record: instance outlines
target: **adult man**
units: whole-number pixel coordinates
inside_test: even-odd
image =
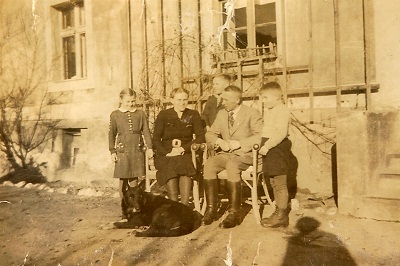
[[[231,76],[227,74],[218,74],[213,79],[213,95],[209,96],[205,105],[203,111],[201,115],[202,118],[205,122],[207,130],[209,130],[215,119],[219,111],[224,109],[221,99],[221,95],[224,89],[231,84],[232,80]]]
[[[229,198],[230,206],[228,215],[220,224],[220,228],[230,228],[234,227],[240,223],[239,214],[241,201],[240,197],[241,181],[241,172],[249,167],[252,163],[252,146],[261,142],[262,118],[258,110],[242,104],[242,93],[241,89],[235,86],[227,86],[222,94],[222,102],[225,110],[219,111],[215,120],[209,131],[206,134],[206,141],[214,147],[218,147],[222,150],[206,161],[204,168],[204,178],[207,206],[205,214],[201,224],[206,225],[210,225],[215,219],[218,199],[217,174],[223,170],[227,170],[227,183],[229,190]]]

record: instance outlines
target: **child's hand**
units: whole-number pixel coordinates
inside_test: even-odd
[[[118,154],[114,153],[112,154],[111,155],[111,161],[115,163],[118,161],[117,155]]]
[[[147,158],[152,158],[154,155],[153,149],[148,149],[147,148],[146,153]]]
[[[268,153],[269,149],[269,147],[268,149],[265,145],[261,147],[259,151],[260,154],[262,155],[266,155]]]
[[[185,151],[182,147],[178,147],[180,148],[173,148],[171,152],[166,155],[168,157],[183,155]]]

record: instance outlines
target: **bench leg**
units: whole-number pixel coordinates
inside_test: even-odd
[[[251,186],[252,204],[253,211],[256,221],[257,224],[260,224],[261,218],[259,208],[260,210],[258,203],[257,186],[256,184],[253,184],[252,188]]]
[[[194,181],[193,184],[193,197],[195,209],[196,211],[201,212],[200,202],[199,191],[199,185],[197,181]]]
[[[262,177],[262,184],[265,195],[269,204],[274,207],[274,203],[272,201],[270,197],[266,183],[266,181],[263,175]]]
[[[147,178],[146,176],[145,185],[145,190],[146,192],[150,192],[151,190],[151,182],[150,178]]]

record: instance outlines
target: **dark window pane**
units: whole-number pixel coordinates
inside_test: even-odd
[[[248,43],[248,39],[247,30],[239,30],[237,31],[236,32],[236,48],[240,49],[244,49],[247,48]]]
[[[275,22],[276,20],[275,3],[267,3],[269,4],[259,5],[255,4],[255,24],[258,24],[271,22]]]
[[[259,46],[265,45],[268,46],[270,41],[271,42],[277,44],[277,39],[276,26],[274,23],[273,25],[269,25],[258,27],[256,27],[256,45]]]
[[[70,79],[75,76],[76,76],[76,69],[75,48],[75,40],[74,36],[71,36],[63,38],[63,49],[64,69],[64,79]]]
[[[81,60],[81,77],[85,77],[87,76],[87,72],[86,55],[86,40],[85,33],[84,33],[80,35],[80,44],[81,52],[80,50]]]
[[[74,16],[73,7],[67,7],[69,8],[65,8],[62,12],[62,16],[63,26],[62,24],[63,29],[66,29],[74,27]]]
[[[224,50],[228,49],[230,46],[229,42],[228,41],[228,35],[226,34],[229,34],[225,31],[224,33],[223,31],[223,46]]]
[[[246,18],[246,7],[241,8],[235,9],[235,13],[234,17],[235,25],[236,28],[241,27],[245,27],[247,25]]]
[[[82,3],[78,3],[77,6],[79,17],[79,26],[84,26],[85,24],[85,13],[83,1]]]

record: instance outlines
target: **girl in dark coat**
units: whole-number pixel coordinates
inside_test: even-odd
[[[187,90],[178,87],[171,92],[171,100],[174,107],[160,111],[155,122],[153,137],[153,143],[155,151],[155,166],[158,171],[156,175],[158,181],[160,185],[167,185],[167,190],[168,196],[171,200],[178,201],[178,195],[180,190],[181,199],[181,203],[188,205],[192,182],[192,177],[195,177],[196,172],[191,159],[191,145],[194,143],[201,143],[205,142],[205,130],[200,116],[198,112],[187,108],[189,94]]]

